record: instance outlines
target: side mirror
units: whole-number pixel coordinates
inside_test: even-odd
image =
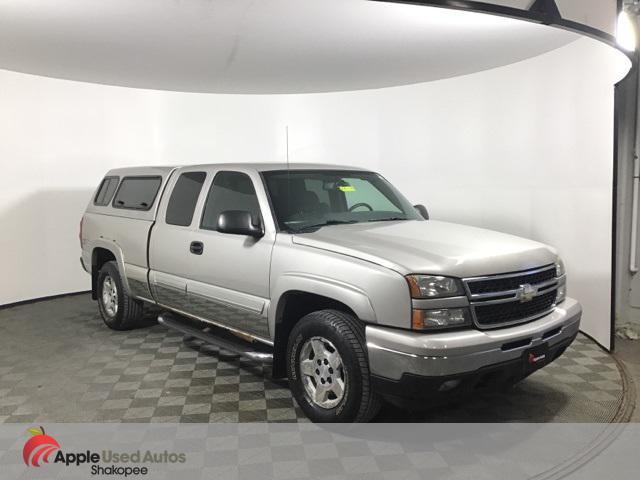
[[[250,236],[256,238],[264,237],[264,231],[260,222],[260,218],[254,221],[250,212],[249,211],[231,210],[220,212],[217,223],[217,231],[223,233],[242,235]]]
[[[416,204],[418,205],[414,205],[415,210],[426,220],[429,220],[429,214],[427,209],[424,205],[420,204]]]

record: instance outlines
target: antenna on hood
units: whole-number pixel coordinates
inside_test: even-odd
[[[289,144],[289,127],[287,124],[285,128],[286,142],[286,154],[287,176],[287,187],[286,210],[287,217],[291,212],[290,205],[290,192],[291,188],[290,177],[290,167]]]
[[[289,129],[288,124],[285,128],[286,140],[286,156],[287,170],[289,170],[289,160],[290,162],[289,155]]]

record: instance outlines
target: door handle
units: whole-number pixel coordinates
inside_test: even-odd
[[[203,243],[199,241],[192,241],[190,245],[190,251],[191,253],[196,255],[200,255],[203,253],[204,247]]]

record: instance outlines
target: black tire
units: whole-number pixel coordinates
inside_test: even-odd
[[[372,391],[364,331],[364,327],[358,319],[343,312],[332,310],[323,310],[308,314],[295,325],[289,337],[287,349],[287,371],[291,390],[296,400],[306,415],[314,422],[367,422],[377,414],[381,405],[380,397]],[[303,346],[315,338],[326,339],[335,347],[341,358],[344,393],[338,404],[331,408],[321,406],[312,399],[304,382],[313,378],[308,375],[304,379],[301,370],[301,356]]]
[[[124,288],[122,280],[115,260],[104,263],[98,274],[97,283],[98,304],[100,313],[105,324],[110,328],[114,330],[129,330],[137,327],[141,325],[143,317],[143,302],[130,297]],[[105,279],[111,278],[117,291],[117,309],[110,311],[104,300]]]

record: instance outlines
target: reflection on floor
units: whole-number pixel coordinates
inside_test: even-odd
[[[181,335],[158,325],[127,332],[113,332],[104,326],[89,295],[82,294],[0,310],[0,422],[196,422],[307,421],[290,394],[285,381],[272,381],[267,367],[252,364],[244,360],[219,354],[215,348],[197,343],[184,342]],[[529,422],[608,422],[620,419],[624,396],[622,376],[615,360],[582,335],[561,358],[505,393],[481,394],[421,413],[411,413],[389,406],[384,408],[377,421],[476,422],[524,421]]]

